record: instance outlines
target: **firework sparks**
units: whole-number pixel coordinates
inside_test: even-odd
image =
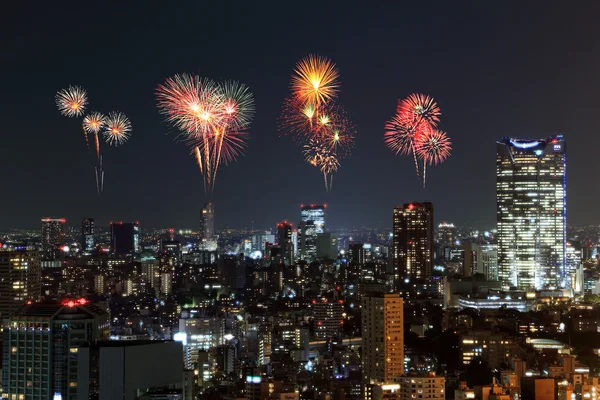
[[[441,115],[440,109],[434,99],[426,95],[420,94],[410,94],[407,98],[400,101],[397,108],[398,113],[407,118],[412,119],[412,117],[416,118],[419,122],[423,120],[432,126],[435,127],[439,121],[439,115]]]
[[[103,134],[106,142],[111,145],[118,146],[123,144],[128,141],[131,133],[131,124],[129,119],[122,113],[117,111],[118,112],[111,112],[106,119],[105,126]]]
[[[78,86],[69,86],[67,89],[63,89],[57,92],[56,97],[55,96],[57,106],[62,115],[69,117],[79,117],[84,113],[87,103],[88,103],[87,94],[85,90]]]
[[[415,146],[419,139],[427,132],[431,130],[431,126],[425,121],[411,115],[406,116],[398,112],[393,118],[386,123],[385,127],[384,140],[387,146],[397,154],[408,155],[413,154],[417,176],[420,174],[415,151]]]
[[[192,152],[197,161],[204,180],[205,190],[212,193],[219,165],[236,160],[244,151],[248,134],[244,131],[249,127],[255,112],[254,97],[247,86],[234,81],[229,81],[219,84],[211,80],[183,73],[167,79],[165,83],[158,86],[156,93],[159,109],[167,121],[180,130],[185,142],[192,146]]]
[[[427,164],[432,165],[436,165],[445,161],[450,156],[451,148],[451,143],[445,132],[433,129],[431,129],[422,136],[416,144],[415,151],[419,158],[423,160],[423,188],[426,184],[426,178]]]
[[[300,61],[295,68],[295,74],[292,79],[291,89],[303,104],[308,103],[319,105],[332,99],[336,96],[339,89],[339,84],[337,80],[339,76],[338,70],[333,62],[327,58],[314,55],[310,55]]]
[[[94,135],[96,152],[97,159],[101,158],[100,157],[100,147],[98,135],[101,129],[106,124],[106,119],[104,115],[98,112],[93,112],[85,116],[83,123],[83,128],[86,134],[92,134]],[[86,136],[86,143],[87,141],[87,135]]]

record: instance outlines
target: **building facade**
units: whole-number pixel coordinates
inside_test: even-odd
[[[0,321],[9,317],[27,301],[39,301],[41,294],[41,268],[39,252],[35,248],[22,245],[5,245],[0,248]]]
[[[45,218],[41,220],[41,230],[42,258],[46,260],[51,260],[55,258],[56,250],[65,244],[65,229],[66,219],[62,218]]]
[[[497,157],[496,170],[498,250],[499,275],[501,280],[519,288],[565,287],[569,285],[567,281],[570,272],[565,269],[566,234],[566,148],[563,136],[553,136],[545,139],[527,140],[505,138],[497,143]]]
[[[292,224],[286,221],[284,221],[277,224],[277,235],[278,245],[280,246],[284,263],[287,267],[288,266],[292,265],[294,261],[294,248],[292,240]]]
[[[64,303],[36,303],[25,305],[12,316],[4,321],[3,338],[3,366],[2,371],[3,397],[10,399],[46,400],[60,396],[63,400],[77,400],[78,370],[78,356],[79,346],[92,340],[108,339],[110,323],[108,314],[105,310],[82,299],[62,301]]]
[[[317,235],[325,232],[325,213],[326,205],[320,205],[313,204],[309,205],[301,205],[301,221],[299,227],[300,251],[300,259],[308,261],[315,261],[317,254]]]
[[[404,373],[404,333],[403,298],[397,294],[368,294],[362,297],[361,301],[362,319],[362,347],[363,351],[362,364],[363,381],[367,383],[396,383]]]
[[[199,238],[200,242],[210,242],[214,240],[215,233],[214,222],[214,203],[206,203],[202,208],[200,218],[200,233]]]
[[[434,228],[433,223],[434,219],[432,203],[409,203],[394,208],[393,219],[393,251],[394,273],[396,280],[427,279],[431,277],[433,267],[434,247],[433,232]]]
[[[81,249],[84,254],[91,254],[91,253],[95,246],[94,225],[94,218],[84,218],[82,221],[82,230]]]
[[[138,222],[129,223],[117,222],[111,222],[110,224],[111,232],[111,249],[112,253],[118,256],[126,255],[140,252],[140,228]]]

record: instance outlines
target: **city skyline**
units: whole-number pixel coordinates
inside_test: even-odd
[[[35,218],[46,215],[61,215],[72,222],[90,214],[101,224],[111,219],[144,221],[145,226],[191,226],[206,199],[199,173],[185,146],[173,142],[173,132],[163,123],[155,107],[154,87],[172,74],[186,72],[236,79],[247,84],[255,94],[257,110],[246,155],[220,171],[212,200],[223,213],[216,218],[218,228],[229,226],[273,225],[283,219],[292,219],[300,202],[328,203],[330,226],[354,225],[389,226],[388,209],[408,201],[432,201],[440,218],[460,224],[494,225],[494,142],[505,136],[528,138],[563,133],[570,144],[568,215],[572,223],[586,222],[598,189],[578,176],[597,174],[596,166],[587,161],[593,156],[594,74],[595,31],[590,14],[567,6],[550,8],[542,14],[534,7],[497,7],[483,3],[466,7],[440,3],[434,15],[424,5],[382,6],[363,11],[329,5],[323,14],[344,16],[336,24],[299,10],[291,18],[279,19],[278,15],[290,15],[280,8],[242,7],[226,37],[228,45],[199,40],[216,27],[207,21],[194,36],[189,34],[195,6],[179,14],[178,33],[157,2],[142,10],[124,4],[117,18],[125,31],[97,29],[113,10],[100,6],[91,14],[82,6],[64,10],[41,7],[25,22],[23,14],[1,28],[22,39],[8,45],[5,66],[12,79],[7,84],[2,108],[10,117],[3,129],[4,147],[28,150],[11,152],[1,159],[2,169],[25,172],[30,179],[13,181],[15,195],[2,198],[2,227],[36,227]],[[339,95],[357,127],[355,150],[334,177],[332,193],[325,192],[319,172],[307,165],[289,138],[280,137],[276,122],[294,64],[310,52],[330,57],[339,66],[343,87]],[[453,137],[453,155],[443,166],[430,168],[426,190],[415,177],[411,158],[394,156],[383,144],[383,126],[398,99],[416,91],[431,94],[440,105],[445,129]],[[77,122],[60,116],[52,105],[55,92],[71,84],[80,84],[94,94],[95,108],[115,107],[129,115],[135,131],[127,146],[106,154],[103,166],[106,177],[103,194],[97,196],[93,167]],[[89,48],[83,44],[100,43],[99,51],[113,54],[81,66]],[[38,58],[51,56],[77,68],[36,68]],[[251,196],[264,181],[290,181],[297,190],[281,191],[279,184],[260,190],[261,196]],[[152,193],[157,187],[183,196],[151,196],[145,202],[132,193]],[[301,28],[308,22],[320,24],[323,34],[308,38]],[[419,45],[405,39],[415,25],[425,28]],[[140,21],[154,21],[161,29],[149,31]],[[542,42],[537,35],[528,35],[529,30],[549,33]],[[72,40],[67,47],[58,39],[68,33]],[[398,62],[416,54],[420,63]],[[519,64],[506,64],[513,54],[519,54]],[[576,91],[575,102],[559,100]],[[182,50],[196,47],[205,49],[202,54]],[[35,91],[27,77],[36,72]],[[578,53],[578,57],[562,58],[564,53]],[[395,54],[389,50],[399,46],[404,50]],[[36,110],[36,118],[28,118],[29,110]],[[215,14],[226,11],[213,4]],[[271,35],[273,28],[287,34]],[[109,58],[126,61],[115,65]],[[482,18],[462,18],[475,13]],[[286,163],[275,162],[282,154]],[[173,212],[156,213],[159,208]]]

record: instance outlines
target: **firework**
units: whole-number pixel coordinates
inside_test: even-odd
[[[58,91],[55,97],[57,106],[62,115],[69,117],[79,117],[84,113],[87,103],[88,103],[87,94],[85,90],[78,86],[69,86],[68,88]]]
[[[398,112],[393,118],[386,123],[385,127],[384,140],[387,146],[397,154],[408,155],[413,154],[417,177],[419,174],[419,169],[416,156],[415,149],[416,144],[424,134],[431,130],[431,126],[424,120],[411,115],[404,115]]]
[[[302,104],[296,97],[292,95],[285,99],[282,109],[282,114],[278,121],[279,125],[279,130],[286,134],[292,135],[297,142],[302,143],[314,133],[313,128],[316,124],[317,117],[315,104],[307,103]]]
[[[433,129],[431,129],[421,136],[415,147],[415,152],[419,158],[423,160],[423,188],[426,184],[426,177],[427,165],[436,165],[445,161],[450,156],[451,148],[451,143],[445,132]]]
[[[337,80],[339,76],[338,70],[333,62],[327,58],[314,55],[310,55],[300,61],[295,68],[295,74],[292,79],[291,87],[295,95],[303,104],[308,103],[319,105],[332,99],[336,96],[339,89],[339,84]]]
[[[101,158],[100,157],[100,147],[98,134],[107,121],[104,115],[98,112],[93,112],[85,116],[83,123],[83,128],[86,134],[92,134],[94,135],[96,152],[97,159]],[[86,136],[86,143],[87,141],[87,135]]]
[[[419,121],[423,120],[432,126],[435,127],[439,121],[439,115],[441,115],[440,109],[434,99],[426,95],[420,94],[410,94],[407,98],[400,101],[397,108],[397,113],[406,118],[413,119],[413,117]]]
[[[123,113],[116,111],[118,112],[111,112],[106,119],[105,126],[103,134],[106,142],[111,145],[118,146],[123,144],[128,141],[131,133],[131,124],[128,118]]]
[[[197,161],[204,180],[205,190],[212,193],[219,165],[233,161],[244,152],[248,135],[244,131],[251,123],[255,109],[253,96],[246,85],[230,80],[220,84],[210,80],[187,74],[181,74],[167,79],[165,83],[158,86],[156,93],[159,109],[167,121],[180,130],[185,142],[193,148],[192,152]]]

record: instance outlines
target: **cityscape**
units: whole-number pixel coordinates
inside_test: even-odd
[[[592,83],[586,81],[598,29],[593,17],[599,9],[549,3],[543,13],[530,5],[439,5],[436,11],[419,4],[323,4],[319,16],[291,5],[241,4],[235,16],[225,5],[162,4],[150,0],[145,10],[131,4],[47,8],[23,14],[18,4],[11,6],[18,17],[7,25],[9,73],[18,78],[28,73],[33,49],[52,63],[28,104],[20,93],[5,103],[7,125],[2,128],[4,188],[0,201],[0,398],[11,400],[414,400],[600,400],[600,222],[595,215],[595,142],[580,120],[594,121],[581,99],[556,107],[563,85],[587,98]],[[550,59],[565,49],[576,56],[570,65]],[[387,55],[380,50],[392,35],[400,38]],[[57,37],[74,40],[70,50],[57,48]],[[25,105],[42,109],[34,119],[25,113]],[[7,79],[7,93],[17,93],[15,80]],[[477,98],[475,90],[487,89],[490,99]],[[53,145],[41,134],[61,134]],[[120,68],[124,73],[118,84],[110,78]],[[120,39],[112,54],[106,43]]]

